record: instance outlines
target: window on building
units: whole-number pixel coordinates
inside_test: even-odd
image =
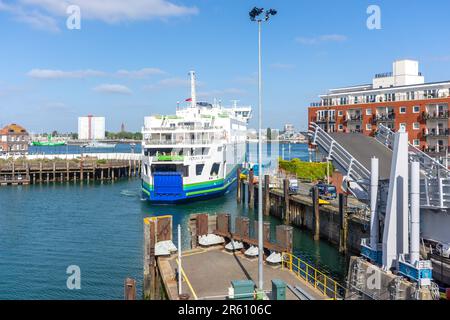
[[[205,165],[203,164],[197,164],[196,167],[196,174],[197,176],[202,175],[203,171]]]
[[[371,116],[372,114],[372,109],[368,108],[370,109],[366,109],[366,114],[367,116]]]
[[[416,147],[420,146],[420,140],[418,139],[414,139],[413,141],[413,145]]]
[[[403,129],[406,131],[407,126],[406,123],[400,123],[399,128],[400,130]]]
[[[406,112],[407,108],[405,107],[400,107],[400,114],[406,114]]]
[[[343,111],[341,110],[338,111],[338,116],[341,117],[343,116]]]
[[[420,128],[420,124],[418,122],[414,122],[416,123],[413,123],[413,129],[415,130],[419,130]]]
[[[366,124],[366,130],[368,131],[372,131],[372,124],[368,123],[370,124]]]
[[[420,106],[414,106],[413,109],[413,113],[419,113],[420,111]]]
[[[210,174],[212,176],[217,176],[219,173],[220,167],[220,163],[214,163],[212,166]]]
[[[344,125],[340,124],[339,123],[338,128],[339,131],[343,131],[343,126]]]

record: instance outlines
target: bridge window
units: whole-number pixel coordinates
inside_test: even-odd
[[[197,164],[196,167],[196,175],[198,176],[202,175],[203,171],[205,165],[203,164]]]
[[[212,166],[210,174],[212,176],[217,176],[219,173],[220,167],[220,163],[214,163]]]

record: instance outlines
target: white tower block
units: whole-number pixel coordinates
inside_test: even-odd
[[[197,107],[196,89],[196,84],[195,71],[190,71],[191,89],[191,107],[193,108]]]
[[[409,228],[408,213],[408,197],[409,193],[408,186],[409,171],[408,160],[408,134],[403,130],[395,134],[394,145],[388,196],[383,237],[383,266],[389,270],[400,254],[405,254],[409,253],[409,238],[408,232]]]
[[[413,265],[420,260],[420,163],[414,161],[411,165],[411,244],[410,263]]]
[[[377,251],[378,241],[379,243],[379,222],[377,208],[378,195],[379,175],[379,162],[378,158],[371,158],[371,175],[370,198],[371,217],[370,224],[370,243],[372,250]]]

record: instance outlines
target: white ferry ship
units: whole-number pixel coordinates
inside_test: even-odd
[[[183,108],[178,107],[175,115],[145,117],[143,130],[142,153],[142,190],[144,198],[154,203],[175,203],[214,197],[222,195],[227,192],[236,180],[237,169],[245,161],[247,124],[252,114],[252,107],[238,107],[236,103],[231,107],[226,108],[216,103],[197,102],[195,72],[191,71],[191,98],[186,100],[190,104]]]

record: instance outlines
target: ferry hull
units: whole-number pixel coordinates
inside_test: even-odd
[[[226,179],[219,181],[208,182],[203,185],[197,186],[187,186],[183,187],[183,191],[172,194],[168,193],[164,194],[155,192],[154,187],[142,182],[142,192],[143,198],[151,203],[158,204],[177,204],[195,201],[205,200],[222,196],[232,189],[236,184],[237,176],[237,170],[235,169],[232,173],[228,175]]]

